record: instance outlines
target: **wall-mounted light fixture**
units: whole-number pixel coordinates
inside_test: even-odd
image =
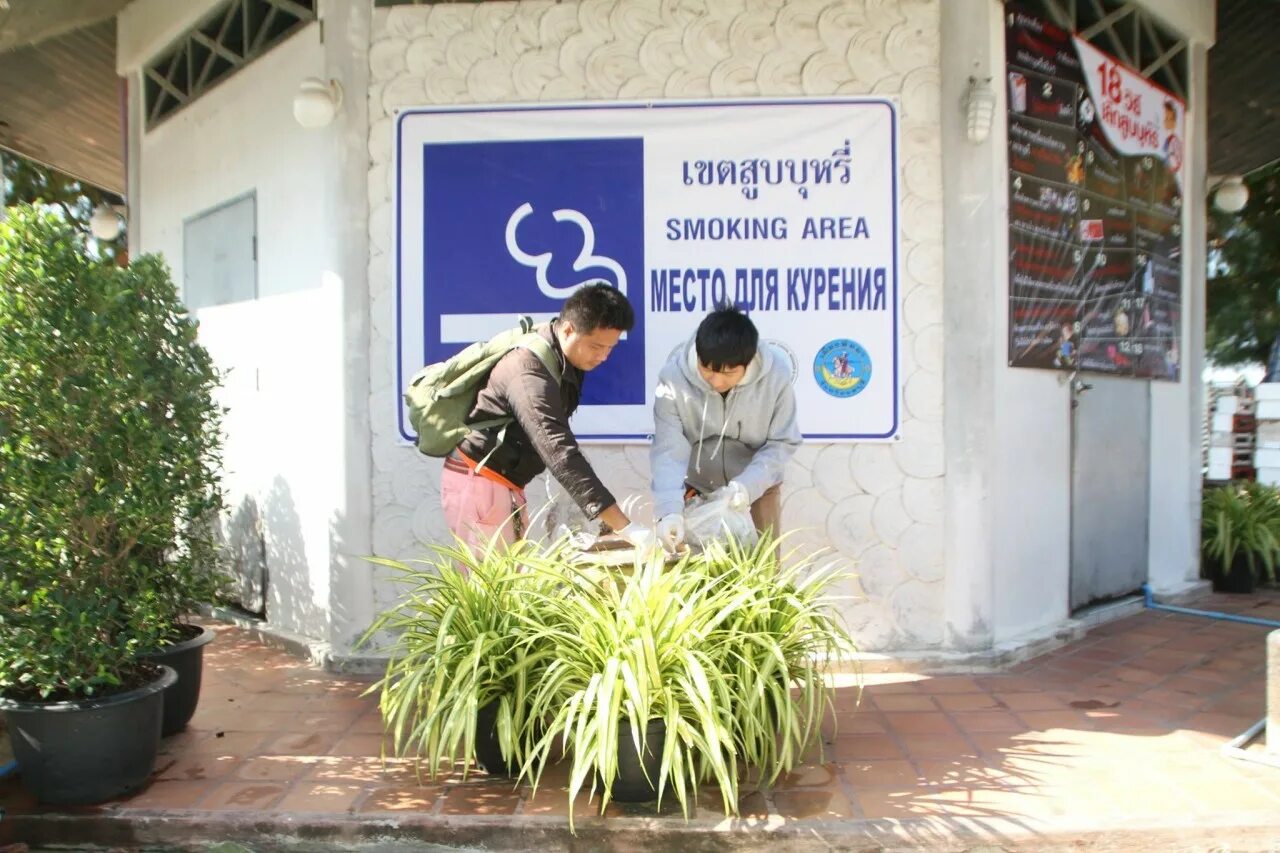
[[[1249,191],[1241,176],[1228,176],[1217,181],[1214,193],[1214,203],[1217,208],[1225,212],[1234,213],[1241,211],[1247,204],[1249,199]]]
[[[122,231],[127,213],[127,206],[102,202],[94,209],[89,222],[90,231],[95,238],[102,241],[110,241],[116,239]]]
[[[996,103],[996,95],[991,85],[991,78],[979,78],[971,76],[965,93],[962,99],[962,105],[965,111],[967,137],[973,144],[980,144],[988,138],[992,126]]]
[[[305,128],[317,128],[326,126],[332,121],[343,100],[343,91],[341,85],[335,80],[331,79],[327,81],[312,77],[303,80],[293,100],[293,114],[298,123]]]

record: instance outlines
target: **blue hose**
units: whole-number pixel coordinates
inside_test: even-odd
[[[1280,628],[1280,621],[1262,619],[1253,617],[1160,604],[1154,602],[1152,591],[1148,583],[1143,583],[1142,588],[1146,608],[1194,616],[1201,616],[1215,619],[1274,628]]]

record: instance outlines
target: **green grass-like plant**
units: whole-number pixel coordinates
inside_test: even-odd
[[[751,547],[743,547],[732,541],[716,543],[691,560],[691,565],[718,583],[752,590],[752,596],[730,616],[710,645],[723,651],[721,667],[735,675],[740,712],[734,716],[735,734],[746,763],[763,771],[763,779],[771,785],[781,774],[790,771],[819,736],[822,722],[833,703],[824,678],[828,667],[855,651],[844,624],[830,607],[837,599],[829,593],[831,585],[843,576],[837,564],[820,565],[820,555],[782,554],[782,542],[767,534]]]
[[[618,771],[619,737],[630,737],[638,754],[660,746],[647,743],[647,724],[654,719],[666,723],[658,778],[653,781],[659,800],[673,793],[686,816],[700,784],[710,781],[719,788],[727,815],[737,812],[739,773],[749,766],[771,781],[794,767],[817,738],[823,715],[832,702],[824,674],[828,662],[853,648],[845,628],[829,611],[826,590],[839,574],[833,569],[819,569],[809,560],[794,560],[784,569],[776,541],[765,540],[752,548],[718,547],[668,566],[660,556],[638,562],[630,575],[615,574],[599,580],[570,566],[560,569],[573,577],[570,594],[549,595],[535,611],[539,621],[525,620],[529,643],[541,653],[527,716],[544,721],[547,731],[536,741],[523,769],[536,789],[555,742],[571,756],[569,776],[570,826],[573,800],[584,787],[600,794],[603,811]]]
[[[659,801],[674,794],[686,816],[702,783],[717,785],[727,814],[737,813],[739,777],[749,768],[768,783],[794,768],[819,738],[821,722],[833,703],[825,676],[828,665],[854,649],[848,633],[830,609],[829,589],[840,571],[794,555],[782,559],[777,541],[767,538],[754,546],[719,545],[671,564],[657,553],[622,569],[603,569],[585,561],[565,543],[542,545],[524,540],[508,547],[497,542],[475,552],[461,543],[434,547],[430,558],[414,563],[377,559],[409,587],[403,602],[373,623],[363,642],[384,631],[394,634],[386,675],[375,685],[394,754],[421,759],[430,777],[475,755],[477,711],[491,702],[499,702],[496,727],[502,753],[537,791],[548,763],[569,756],[570,827],[575,797],[584,789],[600,795],[600,809],[607,807],[618,771],[620,745],[626,737],[638,753],[661,750],[661,765],[654,785]],[[663,721],[666,735],[661,743],[648,743],[648,722]]]
[[[428,559],[406,562],[371,557],[371,561],[395,570],[394,580],[409,587],[401,603],[378,617],[359,642],[366,646],[384,631],[393,635],[386,673],[368,692],[380,693],[380,708],[395,756],[411,756],[425,763],[429,777],[475,757],[477,711],[491,702],[499,702],[495,725],[503,757],[517,766],[527,753],[531,731],[527,714],[531,672],[540,660],[539,651],[527,644],[524,625],[537,619],[537,609],[562,551],[558,547],[546,548],[528,540],[507,546],[495,540],[476,552],[457,539],[452,545],[434,545]]]
[[[1206,556],[1210,558],[1224,575],[1230,572],[1238,557],[1243,557],[1255,579],[1274,581],[1280,557],[1280,490],[1254,482],[1231,484],[1205,491],[1202,507],[1202,547]]]

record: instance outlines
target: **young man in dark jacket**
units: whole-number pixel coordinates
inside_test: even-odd
[[[605,361],[620,338],[634,323],[634,311],[623,293],[605,283],[584,286],[567,299],[558,318],[536,331],[550,342],[553,354],[560,360],[561,378],[558,384],[536,353],[526,347],[515,348],[498,361],[479,395],[468,420],[472,422],[514,416],[501,438],[499,428],[470,432],[445,461],[441,484],[441,496],[447,524],[452,532],[470,545],[482,545],[495,536],[508,543],[523,537],[528,525],[524,487],[547,468],[590,519],[599,519],[641,549],[653,545],[653,532],[631,522],[589,464],[571,431],[568,420],[578,406],[585,374]],[[477,470],[479,459],[487,462]]]

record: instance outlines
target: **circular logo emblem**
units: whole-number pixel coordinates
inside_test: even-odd
[[[831,396],[842,398],[851,397],[861,392],[872,378],[872,360],[861,345],[850,339],[835,339],[822,346],[815,357],[813,367],[815,380],[820,388]]]

